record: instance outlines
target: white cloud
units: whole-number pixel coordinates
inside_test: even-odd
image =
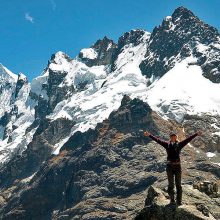
[[[32,16],[31,17],[29,13],[25,13],[25,19],[30,22],[33,23],[34,23],[34,18]]]
[[[55,12],[56,8],[56,2],[54,0],[50,0],[51,6],[52,4],[52,8]]]

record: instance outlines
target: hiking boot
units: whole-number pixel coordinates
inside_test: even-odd
[[[182,187],[178,188],[177,187],[177,191],[176,202],[178,206],[182,205]]]
[[[182,202],[181,201],[177,201],[176,205],[177,203],[177,206],[181,206],[182,204]]]
[[[175,200],[173,187],[169,187],[168,185],[168,193],[170,201],[170,204],[175,204]]]
[[[182,204],[182,198],[179,196],[177,196],[176,202],[177,206],[183,205]]]
[[[171,199],[170,201],[170,205],[175,205],[176,203],[174,199]]]

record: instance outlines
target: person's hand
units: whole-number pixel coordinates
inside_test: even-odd
[[[198,133],[197,134],[200,136],[204,133],[200,130],[196,132]]]
[[[149,136],[151,134],[147,131],[145,131],[144,134],[144,136]]]

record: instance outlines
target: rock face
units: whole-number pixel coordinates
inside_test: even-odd
[[[38,170],[40,166],[43,162],[49,158],[54,149],[54,145],[58,142],[58,140],[62,139],[68,135],[72,126],[74,125],[74,122],[68,120],[63,118],[53,121],[46,119],[37,121],[39,124],[33,138],[32,142],[28,145],[26,150],[20,151],[23,153],[16,152],[14,157],[7,163],[7,166],[3,166],[0,170],[0,177],[1,175],[0,185],[7,186],[17,179],[22,179],[27,177],[31,175]]]
[[[220,64],[218,60],[219,54],[219,48],[220,36],[217,29],[203,22],[189,10],[183,7],[178,7],[172,15],[165,18],[160,26],[154,28],[150,38],[145,60],[139,65],[143,73],[150,78],[153,75],[160,78],[162,76],[175,65],[175,63],[188,57],[192,56],[196,57],[196,61],[191,64],[199,64],[203,69],[205,77],[216,83],[220,83]]]
[[[14,190],[17,194],[13,193],[2,206],[0,216],[4,219],[119,219],[131,219],[135,217],[141,208],[149,186],[155,183],[157,187],[166,187],[167,184],[165,170],[165,165],[166,153],[158,144],[143,136],[138,129],[146,129],[165,138],[167,134],[172,130],[178,130],[182,139],[185,135],[177,122],[163,119],[158,115],[152,111],[148,104],[138,99],[131,99],[125,95],[118,110],[111,113],[108,119],[98,124],[95,129],[90,129],[84,133],[80,132],[76,132],[63,146],[59,155],[53,156],[46,160],[35,174],[28,178],[21,180],[22,185],[13,183]],[[184,170],[183,174],[185,182],[191,182],[194,180],[202,181],[208,178],[211,181],[216,181],[220,176],[218,165],[213,164],[206,158],[205,154],[197,153],[193,148],[187,147],[182,153],[183,160],[182,161]],[[2,191],[2,196],[6,194],[7,188]],[[38,133],[41,135],[42,126],[40,126]],[[207,164],[204,168],[199,166],[203,164]]]
[[[16,85],[15,94],[15,100],[17,98],[18,94],[22,87],[26,84],[28,84],[28,80],[26,76],[24,74],[20,73],[19,75],[18,73],[18,77]]]
[[[141,43],[141,39],[145,33],[145,31],[140,29],[134,29],[136,30],[132,30],[129,32],[124,33],[119,39],[118,42],[118,50],[120,51],[125,45],[132,44],[135,46],[139,45]]]
[[[65,53],[61,52],[57,52],[57,53],[52,55],[50,60],[45,70],[44,71],[45,79],[40,88],[37,88],[37,92],[35,90],[31,91],[31,97],[39,103],[35,106],[35,118],[44,118],[53,111],[56,105],[63,100],[68,98],[74,91],[74,87],[73,85],[67,86],[59,86],[63,81],[65,77],[68,73],[66,69],[59,69],[60,66],[65,65],[69,66],[70,64],[68,63],[72,60]],[[41,89],[44,94],[44,96],[41,95],[43,94],[37,94],[39,89]]]
[[[90,48],[84,49],[83,48],[79,54],[79,58],[87,65],[91,67],[91,66],[102,65],[111,65],[114,61],[113,62],[113,57],[117,47],[117,44],[116,44],[110,39],[105,36],[102,40],[98,40],[94,45],[93,44]]]
[[[219,197],[220,199],[220,192],[218,190],[218,184],[213,182],[208,181],[205,181],[201,182],[195,182],[193,185],[194,188],[199,190],[199,191],[203,192],[213,198],[217,198]]]
[[[1,103],[4,103],[4,105],[1,104],[0,113],[0,117],[2,117],[6,111],[10,111],[10,102],[12,98],[13,100],[14,88],[15,90],[17,76],[16,75],[12,73],[6,68],[1,64],[0,65],[0,99]]]
[[[111,68],[112,72],[113,71],[117,69],[117,65],[116,63],[117,59],[121,52],[122,53],[123,53],[123,49],[125,49],[130,46],[131,44],[133,48],[134,47],[140,45],[142,42],[143,44],[143,37],[146,33],[146,31],[145,30],[137,29],[136,30],[132,30],[129,32],[125,32],[118,40],[117,47],[113,55],[113,62],[114,62]],[[147,44],[148,40],[148,38],[145,43]]]
[[[12,86],[11,89],[12,89],[9,103],[10,101],[10,106],[7,111],[3,112],[5,113],[0,118],[0,126],[2,126],[4,131],[2,136],[1,139],[4,140],[8,138],[8,141],[6,142],[10,143],[12,140],[12,131],[16,129],[18,127],[15,125],[9,125],[13,123],[13,118],[18,118],[22,115],[19,110],[18,103],[16,102],[21,96],[23,99],[23,93],[22,89],[27,89],[23,87],[29,87],[27,78],[24,74],[20,73],[18,76],[17,82],[16,82],[15,86]],[[5,84],[1,85],[4,86],[4,85]],[[20,92],[21,94],[18,93]]]
[[[180,206],[170,205],[167,192],[158,188],[154,186],[149,186],[147,197],[145,201],[145,206],[139,214],[135,218],[135,220],[212,220],[219,219],[220,217],[219,205],[220,199],[213,199],[208,196],[207,195],[196,190],[190,185],[183,185],[183,202],[184,204]]]
[[[186,115],[184,118],[183,126],[186,132],[188,133],[192,133],[200,128],[204,128],[205,130],[205,134],[202,138],[201,136],[202,141],[200,140],[196,140],[192,142],[194,147],[204,150],[208,152],[215,152],[215,151],[219,152],[220,150],[220,139],[218,135],[218,130],[220,119],[220,117],[211,115],[209,114],[204,114],[202,115]],[[214,134],[215,135],[210,135],[210,134]]]
[[[145,123],[149,123],[150,117],[152,110],[148,104],[143,102],[139,99],[135,99],[131,100],[129,96],[125,95],[122,100],[121,105],[116,112],[112,112],[109,117],[110,122],[110,126],[114,127],[121,131],[126,132],[126,130],[130,130],[131,127],[135,130],[143,128],[143,127]]]
[[[30,86],[27,79],[25,75],[21,73],[18,76],[14,74],[2,65],[0,63],[0,82],[1,86],[0,91],[1,89],[0,104],[1,102],[0,111],[0,135],[1,145],[10,144],[13,140],[13,132],[19,127],[19,123],[13,123],[17,120],[21,122],[24,126],[25,123],[22,123],[23,119],[21,118],[25,115],[25,110],[24,106],[28,96]],[[7,153],[11,148],[8,149],[3,147],[1,150],[2,155]],[[29,117],[29,121],[31,121],[31,117]],[[4,156],[2,156],[2,158],[3,160]]]

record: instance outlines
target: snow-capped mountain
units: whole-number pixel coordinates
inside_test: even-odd
[[[167,16],[158,27],[155,27],[151,35],[148,48],[145,56],[145,60],[141,63],[140,67],[144,75],[151,77],[152,75],[161,77],[163,75],[169,70],[175,66],[175,64],[183,60],[188,57],[192,56],[196,58],[192,63],[201,66],[205,77],[216,83],[220,83],[220,73],[219,75],[220,67],[219,57],[220,41],[220,36],[218,30],[202,21],[189,10],[183,7],[178,7],[171,16]]]
[[[0,98],[1,104],[0,113],[0,117],[7,111],[9,111],[10,107],[11,98],[12,100],[14,94],[13,94],[17,79],[17,76],[1,64],[0,65],[0,94],[1,94]]]
[[[0,97],[1,101],[1,105],[0,112],[1,110],[0,127],[0,147],[1,155],[0,157],[2,164],[14,155],[20,154],[31,140],[33,135],[33,133],[28,132],[27,129],[34,121],[34,115],[33,100],[29,97],[30,89],[30,82],[29,84],[27,78],[24,74],[20,73],[16,75],[7,69],[1,65],[1,95]]]
[[[167,17],[150,33],[144,30],[135,29],[125,33],[119,38],[117,43],[106,37],[100,39],[88,48],[83,48],[74,59],[60,51],[52,55],[41,75],[29,82],[23,73],[16,75],[0,64],[0,192],[0,219],[101,219],[132,219],[136,216],[145,199],[147,187],[154,184],[164,188],[167,183],[165,176],[165,161],[166,153],[153,142],[144,137],[140,129],[147,130],[166,139],[171,130],[177,132],[180,140],[201,129],[205,133],[191,142],[183,151],[181,160],[184,168],[184,181],[204,180],[219,181],[220,147],[220,68],[220,36],[217,30],[202,21],[186,8],[182,7],[176,9],[172,15]],[[218,202],[214,202],[207,196],[204,203],[206,218],[198,208],[199,215],[207,219],[207,209],[214,215],[213,219],[219,219]],[[204,198],[203,194],[195,200],[190,198],[190,210],[196,209],[199,198]],[[194,210],[189,216],[194,216]]]
[[[0,130],[1,150],[1,162],[9,161],[17,152],[21,155],[24,150],[35,148],[32,143],[40,132],[44,132],[58,120],[65,119],[66,121],[59,121],[59,126],[64,127],[64,123],[72,121],[73,125],[69,130],[64,132],[48,152],[58,154],[61,147],[76,131],[85,131],[96,126],[100,122],[107,118],[109,114],[120,106],[122,97],[126,94],[133,98],[139,98],[146,102],[165,119],[173,119],[183,124],[186,115],[209,115],[217,119],[212,125],[213,129],[212,134],[216,139],[214,146],[218,146],[218,140],[220,128],[219,122],[220,106],[220,99],[218,95],[220,91],[220,67],[219,63],[220,53],[220,36],[217,30],[202,21],[186,8],[182,7],[176,9],[172,15],[165,18],[159,26],[154,29],[152,33],[138,29],[132,30],[123,34],[116,43],[106,37],[96,42],[89,48],[82,49],[77,57],[73,59],[61,51],[51,56],[47,66],[41,75],[29,83],[23,74],[17,76],[2,66],[0,70],[1,82]],[[48,125],[44,128],[45,119]]]

